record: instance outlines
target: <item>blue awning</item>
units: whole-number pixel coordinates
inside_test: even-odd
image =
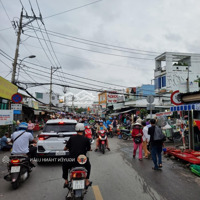
[[[185,104],[177,106],[170,107],[170,111],[172,112],[177,111],[184,111],[199,110],[200,112],[200,103],[196,104]]]

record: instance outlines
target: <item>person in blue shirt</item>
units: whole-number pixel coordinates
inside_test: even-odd
[[[112,124],[112,118],[110,116],[109,120],[106,121],[107,127]]]
[[[1,138],[1,150],[4,151],[10,151],[10,150],[12,147],[12,145],[9,145],[8,138],[7,140],[8,136],[8,133],[4,133],[6,134]]]

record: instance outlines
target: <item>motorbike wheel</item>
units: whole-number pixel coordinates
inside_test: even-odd
[[[122,134],[122,138],[123,140],[127,140],[128,138],[128,136],[124,134]]]
[[[19,179],[18,179],[14,182],[12,182],[12,187],[13,189],[17,189],[19,186]]]
[[[105,144],[103,144],[102,147],[102,152],[104,155],[105,151]]]
[[[113,134],[114,133],[110,132],[110,137],[113,138]]]

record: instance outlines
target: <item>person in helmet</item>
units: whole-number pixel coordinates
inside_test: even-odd
[[[36,152],[37,148],[35,147],[31,148],[31,151],[29,148],[29,144],[30,142],[37,143],[37,141],[36,141],[31,133],[27,131],[28,125],[26,122],[21,122],[19,125],[18,130],[14,132],[11,136],[11,140],[13,143],[12,150],[11,154],[26,154],[30,157],[34,157],[36,154]]]
[[[100,120],[99,122],[99,126],[97,127],[97,131],[96,132],[98,137],[99,135],[99,133],[97,133],[101,130],[106,130],[104,131],[108,132],[107,128],[104,126],[103,121],[104,120]],[[95,151],[99,150],[98,149],[99,143],[99,138],[97,138],[96,143],[96,147]],[[107,138],[106,140],[106,145],[108,150],[110,151],[108,140]]]
[[[71,158],[69,159],[70,161],[74,160],[74,162],[67,162],[68,159],[66,159],[66,162],[64,162],[62,167],[63,173],[63,179],[65,179],[64,188],[67,187],[68,189],[68,169],[72,169],[71,168],[76,166],[80,166],[81,165],[77,162],[77,158],[81,155],[85,155],[86,156],[87,151],[90,151],[91,149],[91,145],[89,139],[84,136],[84,134],[85,128],[83,123],[77,123],[75,129],[77,133],[77,135],[71,136],[66,145],[64,149],[65,150],[69,150],[69,155],[67,158]],[[81,166],[86,168],[87,172],[86,183],[86,188],[90,186],[91,186],[92,182],[89,181],[90,173],[91,169],[91,165],[88,156],[87,158],[87,162]]]

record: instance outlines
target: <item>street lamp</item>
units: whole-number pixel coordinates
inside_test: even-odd
[[[17,81],[19,78],[19,74],[22,61],[23,61],[27,58],[35,58],[37,56],[33,55],[29,55],[31,56],[28,56],[24,58],[20,61],[19,66],[18,72]]]

